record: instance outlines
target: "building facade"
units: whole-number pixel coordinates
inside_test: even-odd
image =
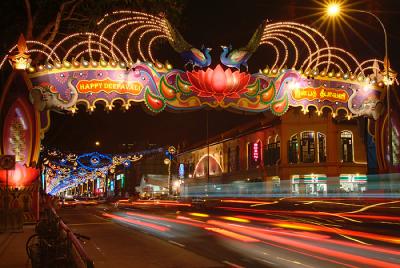
[[[367,190],[367,155],[364,134],[356,120],[334,115],[330,112],[325,112],[318,114],[312,111],[305,113],[296,107],[280,117],[263,118],[229,131],[211,139],[209,146],[203,144],[189,148],[185,148],[178,154],[177,159],[180,164],[180,176],[184,179],[187,189],[198,186],[201,192],[202,187],[208,183],[206,190],[211,192],[210,187],[224,191],[224,185],[231,185],[231,191],[241,193],[240,187],[250,192],[242,183],[263,183],[256,187],[256,193],[279,193],[312,194],[318,195],[330,192],[361,192]]]

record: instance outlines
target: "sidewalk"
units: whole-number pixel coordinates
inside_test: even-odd
[[[12,233],[8,232],[4,233],[0,233],[0,268],[24,268],[31,267],[30,262],[26,253],[25,246],[27,240],[34,232],[35,225],[23,225],[23,232],[17,233]]]

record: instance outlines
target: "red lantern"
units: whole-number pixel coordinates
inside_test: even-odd
[[[13,187],[28,186],[39,176],[39,169],[28,167],[25,166],[18,163],[17,162],[14,170],[8,170],[8,182],[9,186]],[[6,170],[0,170],[0,181],[5,184],[6,180],[7,172]]]

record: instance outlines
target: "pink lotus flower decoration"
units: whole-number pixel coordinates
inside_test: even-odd
[[[232,72],[229,68],[224,71],[221,65],[217,65],[214,70],[209,68],[205,71],[201,70],[197,71],[187,72],[188,78],[191,84],[190,88],[193,92],[197,93],[199,97],[213,97],[219,102],[223,101],[225,97],[226,98],[240,98],[240,95],[248,91],[247,86],[250,79],[250,75],[246,73],[242,73],[239,71]]]

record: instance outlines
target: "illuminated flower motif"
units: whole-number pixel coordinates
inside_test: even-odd
[[[198,71],[187,72],[188,78],[191,84],[190,88],[193,92],[197,93],[199,97],[213,97],[219,102],[223,101],[225,97],[226,98],[239,98],[241,94],[248,92],[247,86],[250,79],[250,75],[246,73],[242,73],[239,71],[232,72],[229,68],[224,71],[220,65],[218,65],[214,70],[209,68],[205,71],[202,70]]]
[[[55,74],[55,77],[57,81],[63,84],[64,83],[68,80],[69,74],[68,72],[61,72],[63,73],[59,73]]]

